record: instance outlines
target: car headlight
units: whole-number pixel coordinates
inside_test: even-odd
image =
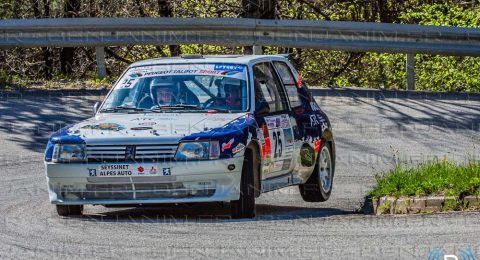
[[[175,160],[200,160],[217,159],[219,158],[220,150],[218,141],[201,141],[197,142],[182,142],[179,146],[175,155]]]
[[[53,153],[52,161],[56,163],[57,162],[79,162],[86,161],[85,144],[55,144],[54,148]]]

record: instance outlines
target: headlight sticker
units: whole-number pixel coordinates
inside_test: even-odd
[[[239,143],[237,146],[232,149],[232,153],[235,154],[236,154],[244,150],[245,149],[245,145],[243,143]]]

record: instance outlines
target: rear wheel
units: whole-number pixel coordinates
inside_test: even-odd
[[[301,195],[304,201],[311,202],[320,202],[327,201],[329,198],[332,190],[334,170],[331,149],[327,142],[322,142],[316,164],[312,174],[305,184],[301,184],[299,187]]]
[[[82,215],[83,211],[83,205],[56,205],[56,208],[58,215],[63,216],[67,216],[78,215],[76,216]]]
[[[240,198],[237,200],[231,201],[231,217],[236,219],[241,218],[251,218],[255,217],[255,195],[254,176],[253,167],[254,167],[252,150],[248,149],[245,152],[245,158],[243,163],[241,179],[240,188]]]

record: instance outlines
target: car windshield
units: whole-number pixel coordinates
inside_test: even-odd
[[[106,100],[100,111],[106,113],[127,112],[131,113],[150,112],[186,111],[190,112],[195,111],[235,112],[248,111],[248,96],[245,66],[236,64],[181,64],[179,65],[163,65],[147,66],[130,68],[118,82]]]

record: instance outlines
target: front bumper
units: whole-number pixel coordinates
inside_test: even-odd
[[[100,167],[101,163],[71,163],[73,164],[45,162],[49,196],[51,203],[68,205],[95,204],[109,205],[114,204],[146,204],[169,203],[198,202],[227,201],[239,199],[240,195],[239,188],[243,161],[243,157],[237,157],[228,159],[204,161],[178,162],[167,162],[157,163],[158,167],[171,168],[171,175],[165,176],[140,176],[118,177],[90,177],[89,169]],[[231,164],[235,165],[235,169],[230,171],[226,168]],[[143,163],[130,163],[136,167]],[[108,163],[111,164],[126,164],[124,163]]]

